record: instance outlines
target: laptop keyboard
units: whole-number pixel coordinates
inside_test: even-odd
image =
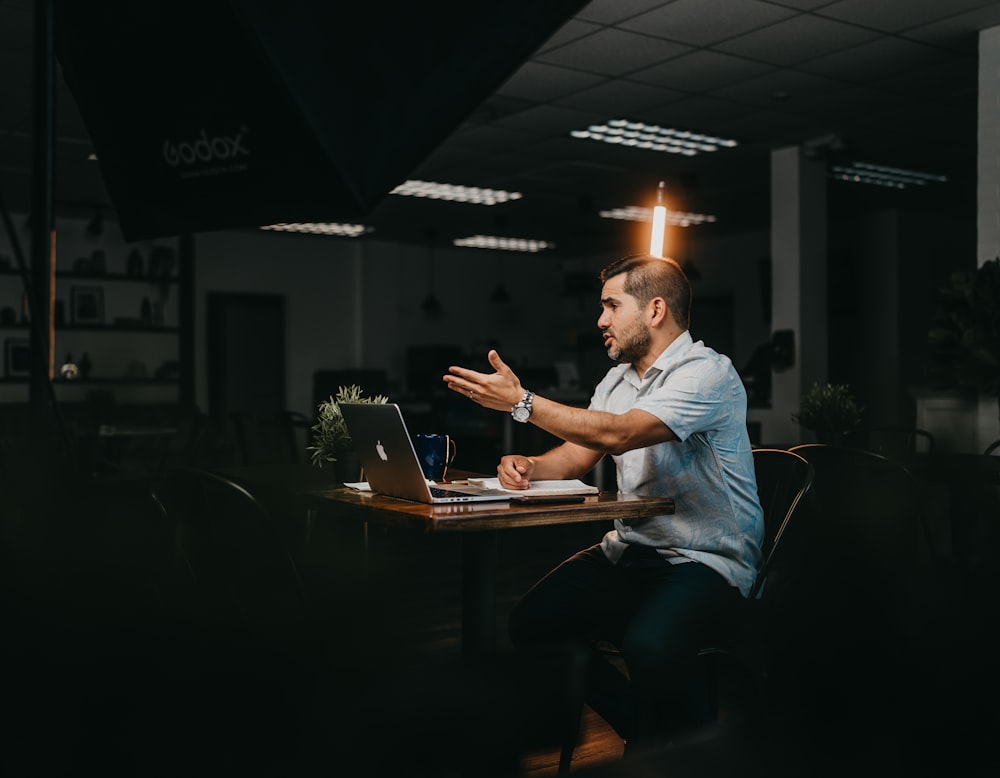
[[[444,489],[437,487],[429,486],[430,493],[434,497],[463,496],[476,496],[477,493],[473,493],[452,489]]]

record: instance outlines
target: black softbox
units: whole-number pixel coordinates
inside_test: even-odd
[[[56,0],[56,55],[93,141],[105,182],[127,240],[291,221],[362,219],[580,7],[586,0],[533,0],[414,2],[310,2],[306,0],[171,0],[88,2]]]

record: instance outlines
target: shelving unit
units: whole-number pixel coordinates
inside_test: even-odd
[[[124,402],[177,402],[180,382],[180,355],[183,333],[180,323],[180,297],[181,279],[177,273],[96,272],[57,268],[55,274],[56,317],[53,352],[56,377],[53,382],[60,400],[83,400],[93,391],[108,392],[121,387]],[[12,348],[25,348],[30,339],[30,326],[21,313],[22,282],[20,270],[4,266],[0,271],[0,308],[5,309],[6,321],[0,320],[0,340],[4,341],[4,362],[0,371],[0,402],[18,402],[25,398],[30,381],[27,376],[11,369],[8,353]],[[68,358],[77,364],[85,353],[92,367],[87,375],[72,379],[59,377],[60,367]]]

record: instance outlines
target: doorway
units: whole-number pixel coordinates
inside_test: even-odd
[[[223,423],[235,413],[261,418],[275,418],[285,410],[286,397],[285,388],[285,299],[283,295],[242,293],[208,292],[207,299],[208,412],[213,419]]]

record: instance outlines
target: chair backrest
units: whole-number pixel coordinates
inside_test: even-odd
[[[814,496],[817,507],[816,519],[812,524],[812,551],[817,569],[851,571],[853,577],[861,581],[868,577],[894,588],[905,587],[919,565],[926,565],[933,551],[917,481],[903,463],[869,451],[839,445],[807,444],[791,448],[815,466]]]
[[[910,461],[917,454],[933,453],[935,448],[935,438],[931,432],[920,428],[895,425],[878,425],[852,430],[845,438],[845,443],[849,446],[863,449],[903,463]]]
[[[812,486],[814,475],[814,466],[800,455],[781,449],[760,448],[752,450],[759,498],[763,509],[765,530],[761,561],[755,583],[750,598],[760,598],[763,594],[766,580],[775,567],[781,540],[786,532],[799,504]]]
[[[869,451],[836,445],[808,444],[791,449],[813,463],[816,473],[809,507],[816,507],[806,525],[809,530],[805,555],[809,560],[808,574],[796,589],[802,596],[796,627],[801,641],[812,646],[808,664],[799,664],[798,688],[819,684],[829,690],[832,709],[848,710],[855,700],[875,686],[902,688],[932,660],[927,650],[940,627],[929,628],[928,606],[937,601],[937,572],[929,553],[925,511],[919,483],[903,464]],[[811,675],[818,668],[824,668],[825,678]]]
[[[223,611],[244,623],[274,623],[293,617],[307,606],[306,589],[277,520],[268,507],[244,486],[221,473],[193,467],[176,467],[169,470],[158,496],[177,528],[179,546],[190,564],[207,607]]]
[[[306,462],[308,457],[307,448],[312,443],[311,434],[313,420],[305,415],[295,411],[287,410],[278,415],[278,422],[281,427],[289,461],[297,464]]]

